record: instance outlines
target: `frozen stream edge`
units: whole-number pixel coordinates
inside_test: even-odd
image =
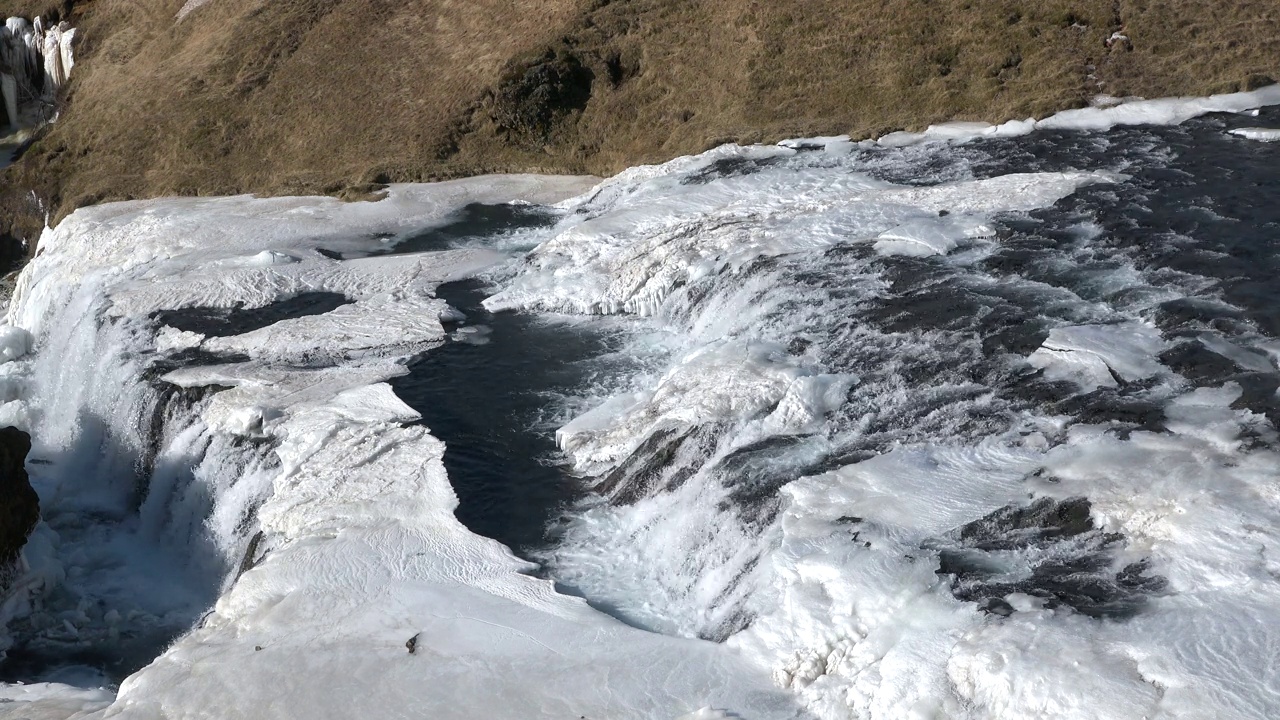
[[[767,674],[723,646],[638,631],[554,591],[551,583],[525,574],[532,568],[499,543],[470,533],[452,515],[457,502],[441,461],[443,449],[383,381],[405,371],[398,360],[442,341],[445,303],[432,297],[435,286],[488,266],[502,256],[480,250],[337,261],[316,251],[356,238],[413,232],[473,202],[551,202],[584,191],[594,179],[507,176],[421,186],[394,186],[382,202],[349,204],[326,198],[171,200],[125,203],[80,210],[42,238],[40,255],[23,272],[8,320],[33,335],[36,354],[3,367],[17,399],[1,407],[2,420],[35,430],[40,455],[58,458],[35,481],[44,498],[98,498],[104,508],[117,500],[96,476],[61,469],[99,467],[103,447],[145,442],[127,432],[146,403],[140,355],[199,347],[202,337],[153,329],[142,320],[161,308],[263,306],[304,291],[340,292],[356,301],[331,313],[281,322],[241,337],[215,339],[251,356],[244,364],[180,368],[165,379],[182,387],[225,386],[161,450],[159,456],[190,457],[197,466],[193,479],[211,499],[207,523],[226,573],[236,573],[253,517],[263,536],[242,572],[198,626],[121,686],[118,697],[56,685],[8,686],[3,692],[24,716],[227,717],[341,717],[409,714],[437,718],[500,717],[517,707],[545,717],[672,718],[713,706],[756,717],[796,717],[793,697],[772,687]],[[211,460],[192,449],[237,436],[275,441],[278,469]],[[32,573],[23,586],[33,597],[67,570],[46,528],[27,550]],[[179,488],[151,530],[169,540],[193,499]],[[84,431],[86,418],[105,418],[112,443]],[[6,607],[12,615],[28,609],[17,596]]]

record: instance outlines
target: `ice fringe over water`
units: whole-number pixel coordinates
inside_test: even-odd
[[[1000,241],[993,222],[1004,213],[1047,207],[1085,185],[1124,182],[1115,172],[1081,171],[1009,175],[980,179],[932,178],[922,187],[901,187],[870,176],[883,156],[835,137],[790,142],[781,147],[724,147],[657,166],[634,168],[561,205],[569,214],[505,288],[486,301],[490,309],[638,316],[638,348],[657,357],[629,386],[563,426],[557,439],[601,496],[566,517],[561,544],[545,555],[557,578],[639,624],[668,633],[715,637],[770,666],[777,684],[794,689],[820,718],[1259,718],[1280,716],[1280,677],[1270,670],[1280,642],[1280,495],[1275,490],[1276,432],[1265,416],[1238,405],[1243,390],[1235,383],[1193,389],[1159,359],[1172,343],[1134,307],[1119,313],[1029,280],[1020,291],[1076,305],[1076,323],[1057,322],[1038,350],[1004,360],[1011,374],[1031,370],[1079,389],[1142,388],[1163,415],[1161,428],[1117,431],[1115,424],[1024,412],[1009,429],[972,437],[939,406],[915,421],[944,428],[930,439],[897,441],[868,459],[837,462],[826,472],[794,478],[781,458],[800,468],[864,426],[858,416],[893,410],[936,390],[865,378],[859,368],[826,364],[838,342],[880,362],[873,345],[949,358],[947,345],[964,343],[961,333],[920,336],[859,326],[896,281],[874,256],[921,255],[971,275],[971,292],[1003,282],[972,269],[985,250]],[[939,567],[939,548],[985,516],[1029,504],[1028,497],[1065,503],[1087,497],[1089,534],[1058,547],[991,548],[984,571],[1012,576],[1038,592],[1001,592],[986,611],[957,597]],[[1066,114],[1043,127],[1103,128],[1123,122],[1177,121],[1212,109],[1237,110],[1280,99],[1273,87],[1266,92],[1192,101],[1153,102]],[[1040,564],[1086,587],[1098,565],[1145,592],[1140,612],[1099,619],[1065,605],[1038,583]],[[1276,372],[1273,358],[1237,347],[1223,355],[1255,371]],[[1154,298],[1170,293],[1121,268],[1109,281]],[[1075,555],[1086,542],[1099,542],[1115,556]],[[941,284],[945,275],[922,263],[914,271]]]
[[[404,372],[403,359],[445,340],[439,319],[451,310],[433,295],[438,283],[483,269],[503,256],[484,251],[445,251],[341,261],[319,251],[361,247],[437,224],[470,202],[555,201],[588,187],[583,179],[512,176],[392,188],[381,202],[350,204],[327,198],[163,200],[114,204],[79,210],[41,237],[39,254],[22,273],[7,321],[35,337],[35,353],[2,366],[15,399],[0,407],[4,419],[33,429],[37,442],[32,472],[48,515],[72,506],[81,517],[122,517],[117,534],[169,551],[133,559],[191,579],[210,575],[217,604],[155,661],[123,682],[116,698],[56,684],[6,689],[3,710],[34,717],[227,718],[476,717],[796,717],[791,697],[771,687],[766,674],[729,647],[636,631],[529,575],[531,567],[497,542],[471,534],[452,515],[457,502],[440,458],[444,449],[384,381]],[[325,314],[288,320],[240,336],[208,337],[161,328],[153,313],[186,307],[251,309],[316,290],[342,293],[353,301]],[[68,533],[45,544],[44,559],[61,567],[67,583],[86,592],[134,571],[126,555],[106,569],[80,566],[95,550]],[[60,577],[23,585],[26,607],[10,607],[18,621],[41,614]],[[114,628],[119,618],[95,618],[91,609],[69,627],[85,637]],[[137,464],[152,468],[139,497]],[[171,592],[159,584],[143,584],[142,593]],[[84,573],[101,574],[99,586],[83,581]],[[136,505],[140,524],[126,522]]]

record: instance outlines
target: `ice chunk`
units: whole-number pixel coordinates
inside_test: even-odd
[[[1154,326],[1132,322],[1124,324],[1076,326],[1054,328],[1040,348],[1027,359],[1030,364],[1044,370],[1046,378],[1053,380],[1071,380],[1087,391],[1102,387],[1113,387],[1124,381],[1132,381],[1154,376],[1165,369],[1155,356],[1169,346]]]
[[[1257,141],[1266,142],[1271,142],[1280,141],[1280,129],[1255,127],[1240,128],[1229,130],[1230,134]]]
[[[11,361],[25,356],[32,348],[32,335],[23,328],[10,325],[0,325],[0,362]]]
[[[923,256],[945,254],[956,248],[961,241],[994,236],[995,230],[980,219],[952,216],[943,219],[932,218],[910,221],[878,235],[875,249],[883,255],[900,255]]]

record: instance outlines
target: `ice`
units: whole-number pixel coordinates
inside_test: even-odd
[[[185,18],[188,14],[201,7],[207,4],[211,0],[188,0],[179,10],[176,16],[175,22],[179,22]]]
[[[1082,220],[1064,237],[1047,233],[1036,239],[1059,245],[1030,279],[988,271],[1006,214],[1046,208],[1088,184],[1126,182],[1123,177],[1087,170],[966,178],[962,170],[913,185],[893,185],[860,172],[876,162],[983,157],[975,147],[843,148],[844,157],[815,152],[825,141],[794,140],[763,152],[729,149],[624,173],[562,206],[572,211],[487,305],[493,309],[632,315],[638,339],[623,354],[645,358],[641,368],[559,429],[558,438],[597,493],[565,518],[560,544],[542,555],[555,579],[636,625],[664,633],[715,638],[765,665],[817,718],[1270,717],[1280,711],[1280,693],[1269,669],[1280,635],[1275,542],[1280,499],[1264,469],[1277,463],[1275,430],[1237,384],[1198,388],[1160,361],[1164,353],[1189,338],[1248,372],[1274,376],[1275,343],[1246,331],[1164,334],[1150,319],[1162,301],[1188,296],[1216,298],[1214,281],[1187,273],[1163,286],[1123,255],[1102,253],[1111,229]],[[985,596],[966,595],[943,556],[973,523],[1048,503],[1082,508],[1084,529],[1036,545],[1026,527],[973,554],[990,565],[972,571],[1015,580]],[[995,394],[976,364],[948,368],[951,346],[964,345],[1033,398],[1024,405],[930,403],[949,391],[900,377],[922,366],[939,378],[972,377],[975,396]],[[1193,114],[1276,101],[1267,93],[1183,101],[1123,101],[1054,123],[1178,122]],[[1000,297],[977,312],[1003,313],[1010,297],[1032,296],[1027,327],[999,327],[1026,349],[1002,355],[965,331],[970,293]],[[849,438],[872,433],[878,417],[915,400],[921,408],[905,422],[935,425],[921,437],[907,428],[882,445],[860,445]],[[898,319],[909,310],[939,317],[929,333]],[[954,139],[994,129],[951,125],[933,132]],[[1087,273],[1089,281],[1055,287],[1055,274]],[[1045,414],[1083,406],[1080,418]],[[870,451],[839,456],[840,442]],[[1008,222],[1030,225],[1058,210]],[[901,369],[898,385],[879,379]],[[1041,394],[1068,400],[1038,405]],[[927,354],[918,365],[902,354]]]
[[[83,689],[60,683],[35,683],[24,685],[0,685],[0,716],[36,720],[78,720],[97,713],[109,705],[114,696],[111,692],[101,689]],[[15,708],[19,715],[11,715],[4,710],[4,705]]]
[[[1260,534],[1278,508],[1274,492],[1255,505],[1265,465],[1277,459],[1271,450],[1238,454],[1240,429],[1257,421],[1229,407],[1239,389],[1201,390],[1169,407],[1172,434],[1139,433],[1128,443],[1106,434],[1085,434],[1044,454],[990,444],[977,449],[935,447],[900,451],[787,486],[782,544],[769,561],[783,593],[774,600],[777,616],[766,613],[730,643],[762,653],[775,652],[779,682],[797,688],[820,717],[897,717],[904,706],[956,716],[965,708],[981,708],[980,717],[1151,717],[1159,708],[1172,716],[1263,717],[1275,710],[1276,682],[1259,671],[1280,635],[1269,629],[1277,609],[1275,582],[1263,579],[1273,564],[1267,543]],[[1155,554],[1175,591],[1127,624],[1105,624],[1009,598],[1021,608],[1007,620],[963,611],[939,587],[918,548],[921,540],[985,509],[1013,501],[1027,489],[1059,495],[1087,492],[1106,528],[1124,532],[1132,546]],[[1054,483],[1026,484],[1031,469]],[[1241,466],[1221,465],[1229,453]],[[1227,668],[1243,663],[1237,678]],[[853,526],[840,518],[859,517]]]
[[[31,467],[48,513],[77,511],[128,516],[137,462],[152,468],[134,530],[108,525],[73,528],[54,543],[39,531],[26,550],[29,570],[14,598],[47,603],[51,592],[81,592],[107,604],[95,620],[70,613],[68,636],[82,642],[145,623],[195,622],[162,656],[123,682],[117,697],[60,686],[15,695],[15,710],[33,718],[81,711],[83,717],[336,717],[409,715],[436,718],[523,716],[673,718],[716,707],[723,717],[790,718],[800,713],[792,698],[769,684],[767,672],[723,645],[638,631],[564,594],[499,543],[471,534],[452,514],[458,504],[441,459],[444,448],[384,381],[405,372],[406,358],[445,340],[441,318],[453,317],[434,293],[440,283],[477,272],[505,257],[488,251],[447,251],[337,261],[315,249],[362,246],[381,234],[421,230],[474,201],[555,201],[585,188],[582,179],[513,176],[420,186],[393,186],[382,202],[346,204],[324,198],[167,200],[106,205],[78,211],[41,238],[40,252],[20,276],[9,322],[34,336],[35,354],[9,363],[23,395],[2,409],[35,402],[36,457],[51,459]],[[322,314],[284,319],[252,332],[218,337],[163,326],[152,317],[161,309],[262,307],[315,289],[341,293],[354,301]],[[828,393],[818,379],[795,389],[783,425],[819,411]],[[184,366],[168,353],[197,351],[235,360]],[[15,599],[9,616],[45,616]]]
[[[1030,364],[1043,370],[1048,379],[1074,381],[1087,391],[1102,387],[1113,387],[1122,382],[1129,382],[1154,376],[1162,372],[1163,367],[1155,356],[1168,347],[1156,328],[1145,324],[1129,323],[1117,325],[1096,325],[1053,328],[1041,347],[1027,359]]]
[[[580,470],[619,460],[632,451],[637,440],[649,436],[662,426],[692,426],[702,422],[755,416],[769,409],[757,428],[744,428],[737,439],[742,445],[770,436],[803,431],[844,400],[844,394],[855,378],[823,374],[786,354],[785,349],[771,344],[728,341],[699,348],[681,360],[657,382],[652,391],[635,396],[622,396],[561,428],[556,435],[561,447],[568,451]]]
[[[942,222],[931,218],[923,221],[910,221],[878,235],[875,247],[878,252],[887,255],[901,254],[920,257],[945,254],[953,250],[964,240],[994,236],[995,232],[989,225],[973,219],[950,220]]]
[[[30,125],[49,118],[39,117],[42,109],[22,106],[22,100],[50,100],[66,82],[74,66],[73,43],[77,32],[65,22],[45,29],[42,19],[37,16],[32,24],[22,18],[10,17],[0,29],[0,66],[8,70],[0,78],[0,88],[5,107],[5,118],[15,127]]]
[[[83,209],[46,234],[20,285],[9,323],[32,332],[36,354],[1,365],[5,414],[35,427],[43,445],[32,475],[56,508],[126,514],[139,461],[155,470],[127,553],[42,525],[26,554],[30,571],[6,613],[83,639],[129,623],[182,619],[190,630],[124,685],[105,714],[142,717],[309,716],[535,717],[1114,718],[1272,717],[1280,713],[1280,685],[1269,666],[1280,645],[1280,494],[1274,487],[1278,434],[1258,404],[1280,350],[1242,319],[1231,335],[1208,326],[1182,333],[1151,322],[1162,302],[1192,296],[1220,303],[1216,279],[1183,272],[1170,279],[1110,246],[1112,225],[1071,216],[1068,232],[1035,235],[1046,258],[1031,278],[1005,268],[1032,244],[1023,228],[1063,221],[1064,199],[1090,185],[1128,182],[1112,172],[1084,169],[985,176],[980,146],[921,145],[895,150],[831,137],[761,147],[727,146],[598,182],[517,177],[391,188],[383,202],[349,205],[318,198],[163,200]],[[340,260],[440,223],[469,202],[556,202],[560,221],[530,237],[543,241],[519,266],[503,268],[490,308],[599,316],[626,332],[620,374],[582,391],[595,399],[557,435],[593,497],[567,510],[541,572],[496,542],[472,535],[457,521],[442,446],[386,381],[406,371],[405,357],[448,341],[483,342],[489,328],[469,325],[434,293],[439,283],[490,269],[505,256],[473,249]],[[157,310],[262,308],[311,291],[339,293],[350,303],[232,336],[162,327]],[[1058,120],[1063,123],[1138,122],[1273,101],[1260,93],[1194,101],[1124,102]],[[1243,371],[1230,382],[1199,387],[1160,361],[1170,347],[1197,342]],[[111,583],[161,589],[136,609],[114,585],[99,620],[77,603],[53,613],[34,606],[48,591]],[[935,127],[932,138],[1025,133],[1032,123]],[[1125,188],[1099,188],[1068,208],[1077,214]],[[62,686],[21,704],[33,714],[55,705]],[[974,330],[988,313],[999,338]]]
[[[485,302],[489,310],[535,309],[596,314],[653,314],[674,287],[725,268],[739,269],[759,258],[815,250],[851,242],[870,242],[885,254],[937,254],[953,249],[962,240],[988,237],[993,233],[986,223],[993,213],[1044,208],[1087,185],[1123,181],[1123,176],[1105,171],[1019,174],[919,187],[895,186],[857,173],[839,174],[815,170],[745,176],[707,184],[677,184],[673,179],[697,166],[687,157],[658,167],[621,174],[570,203],[586,218],[563,226],[531,255],[532,271],[522,273],[512,285]],[[723,151],[712,151],[698,158],[703,165]],[[802,233],[795,227],[811,223]]]
[[[0,362],[15,360],[24,356],[31,350],[32,339],[30,333],[21,328],[8,325],[0,325]]]
[[[1280,129],[1252,127],[1240,128],[1229,130],[1230,134],[1242,137],[1251,140],[1266,142],[1274,142],[1280,140]]]
[[[1012,137],[1029,134],[1037,129],[1055,129],[1101,131],[1124,125],[1177,125],[1199,116],[1216,112],[1245,112],[1264,106],[1280,104],[1280,85],[1273,85],[1256,90],[1203,97],[1166,98],[1149,100],[1138,98],[1108,98],[1089,107],[1062,111],[1042,119],[1013,120],[999,125],[979,122],[955,122],[929,126],[925,131],[917,133],[901,131],[890,133],[878,139],[878,144],[887,147],[899,148],[930,142],[964,142],[980,138]],[[1125,36],[1117,34],[1107,42],[1128,40]],[[1246,129],[1232,133],[1248,136],[1247,131],[1262,129]],[[1262,140],[1275,139],[1267,137],[1250,137]]]

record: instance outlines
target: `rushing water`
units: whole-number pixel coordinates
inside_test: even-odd
[[[1274,498],[1241,475],[1278,448],[1280,341],[1280,149],[1225,134],[1240,123],[1280,123],[1280,109],[1255,117],[1207,116],[1178,127],[1130,127],[1103,133],[1042,131],[1020,138],[896,149],[741,151],[719,160],[616,180],[569,212],[536,206],[470,204],[438,227],[324,255],[339,260],[479,247],[532,256],[485,278],[445,283],[435,293],[452,307],[443,342],[412,358],[391,387],[445,446],[444,461],[464,525],[538,561],[561,586],[643,629],[728,642],[757,655],[815,706],[863,716],[909,697],[932,709],[953,695],[982,708],[999,672],[980,653],[1005,642],[1028,658],[1027,682],[1070,683],[1081,664],[1063,649],[1086,646],[1085,667],[1176,646],[1192,676],[1221,670],[1181,645],[1204,646],[1194,608],[1225,601],[1198,584],[1204,567],[1237,563],[1214,543],[1185,540],[1167,508],[1215,491],[1214,518],[1237,538],[1259,536]],[[137,600],[94,579],[69,582],[38,620],[15,628],[18,644],[1,670],[6,679],[32,680],[88,665],[118,682],[194,622],[218,591],[209,582],[180,601],[137,610],[144,626],[121,634],[112,603]],[[269,445],[220,446],[202,435],[180,459],[127,450],[112,502],[50,510],[46,516],[103,574],[168,528],[171,504],[198,518],[213,500],[186,497],[179,465],[207,467],[216,453],[236,456],[236,477],[266,472]],[[318,290],[255,309],[159,311],[147,321],[213,338],[339,311],[354,300]],[[179,435],[208,397],[164,388],[161,369],[249,359],[164,351],[145,360],[155,434]],[[1027,173],[1029,195],[1050,175],[1085,169],[1124,175],[1061,193],[1029,212],[995,197],[980,211],[959,210],[983,180]],[[1270,586],[1257,579],[1261,595],[1226,614],[1243,619],[1218,633],[1244,663],[1251,668],[1268,642],[1248,637],[1248,608],[1268,606]],[[886,252],[903,227],[934,240],[959,227],[968,232],[936,254]],[[849,197],[901,189],[948,190],[945,207],[899,199],[851,204]],[[227,563],[160,552],[155,567],[233,577]],[[58,623],[75,615],[96,628],[114,610],[116,621],[88,646]],[[248,512],[231,535],[248,563],[257,551]],[[1141,707],[1159,683],[1142,678],[1116,692]],[[129,545],[115,556],[88,552],[98,538]],[[208,531],[187,519],[184,548]],[[571,257],[545,282],[546,257]],[[1085,689],[1078,706],[1087,709],[1107,693]],[[572,256],[593,243],[618,255]],[[1044,647],[1019,645],[1038,632]]]
[[[609,351],[609,335],[595,330],[508,313],[490,315],[480,304],[488,289],[481,281],[471,280],[441,286],[439,296],[467,315],[466,323],[453,326],[453,341],[410,362],[410,373],[391,382],[398,396],[424,416],[422,422],[447,445],[443,460],[460,503],[456,515],[472,532],[496,539],[522,554],[543,547],[549,521],[585,493],[585,485],[567,473],[554,441],[554,431],[564,417],[555,410],[565,397],[587,385],[605,367],[590,362]]]

